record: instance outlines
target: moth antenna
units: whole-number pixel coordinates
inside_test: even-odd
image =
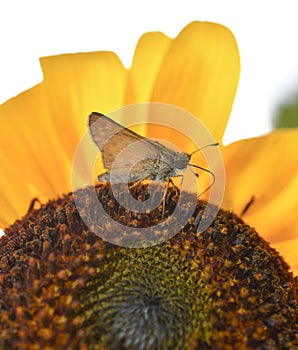
[[[195,153],[200,151],[208,147],[218,146],[220,144],[217,142],[215,143],[209,144],[202,147],[196,150],[189,154],[187,155],[190,157]]]
[[[198,195],[198,197],[202,196],[205,193],[214,185],[215,181],[215,176],[213,172],[212,171],[202,167],[189,163],[188,166],[191,166],[202,170],[209,173],[212,177],[212,183],[202,192]],[[197,177],[200,176],[196,173],[191,169],[191,170]]]

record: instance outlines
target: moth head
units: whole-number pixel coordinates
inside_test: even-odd
[[[173,166],[178,169],[184,169],[186,168],[188,164],[190,159],[189,155],[188,155],[184,153],[178,153],[177,151],[176,156],[173,162]]]

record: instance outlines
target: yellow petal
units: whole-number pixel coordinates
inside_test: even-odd
[[[139,40],[134,55],[132,65],[128,72],[128,78],[127,82],[125,104],[129,104],[150,101],[152,92],[152,89],[155,82],[156,76],[159,70],[164,57],[172,41],[172,40],[162,33],[158,32],[145,33]]]
[[[270,242],[275,244],[283,242],[285,240],[296,240],[298,237],[298,227],[296,214],[298,210],[298,202],[297,198],[298,188],[298,168],[297,149],[298,129],[285,129],[275,131],[265,136],[239,141],[228,146],[223,151],[224,160],[226,168],[226,186],[225,199],[223,205],[226,209],[230,209],[240,214],[248,202],[253,198],[253,200],[243,217],[246,222],[252,226],[256,227],[257,231],[266,239]],[[292,247],[295,251],[297,256],[298,245]]]
[[[73,157],[80,138],[87,129],[87,118],[89,113],[95,110],[106,112],[121,106],[123,101],[126,78],[126,72],[118,58],[113,53],[100,52],[94,53],[55,56],[41,59],[45,79],[43,83],[34,88],[27,91],[2,105],[0,111],[1,120],[0,145],[1,175],[2,179],[0,199],[1,209],[0,214],[1,226],[9,224],[26,213],[33,198],[37,197],[41,200],[50,198],[71,191],[71,169]]]
[[[87,132],[87,118],[90,113],[94,111],[106,113],[122,107],[124,99],[127,73],[117,55],[112,52],[87,52],[89,53],[66,54],[57,56],[42,58],[41,63],[44,74],[44,80],[47,91],[47,96],[51,104],[52,120],[55,130],[60,137],[62,146],[69,158],[72,160],[76,149],[83,134]],[[102,163],[98,161],[95,171],[97,174],[103,171]],[[89,162],[90,155],[86,147],[82,146],[86,151],[84,152],[87,162]],[[69,171],[69,180],[71,173],[70,168]]]
[[[113,52],[88,52],[90,53],[66,54],[57,56],[42,58],[41,61],[48,98],[51,104],[52,119],[55,129],[59,135],[70,135],[70,137],[64,137],[63,146],[67,153],[73,155],[73,151],[82,135],[86,130],[88,115],[93,111],[97,111],[103,113],[109,112],[122,106],[123,102],[127,73],[118,57]]]
[[[216,111],[221,113],[203,113],[208,118],[216,114],[221,121],[216,121],[217,128],[225,124],[226,111],[230,112],[234,91],[231,94],[231,85],[236,88],[239,70],[239,60],[237,48],[232,34],[225,27],[208,23],[191,23],[173,42],[161,33],[150,33],[141,38],[130,74],[129,82],[127,85],[127,72],[116,55],[108,52],[74,54],[43,58],[41,62],[44,74],[44,82],[7,103],[1,106],[1,118],[6,120],[3,130],[15,130],[4,135],[2,144],[6,144],[9,151],[0,153],[1,161],[5,163],[2,173],[3,179],[13,179],[0,196],[0,202],[4,204],[0,214],[6,224],[24,213],[33,197],[53,196],[71,189],[70,182],[71,161],[80,138],[86,130],[86,118],[91,111],[109,112],[122,106],[125,101],[139,101],[143,99],[171,103],[187,109],[198,115],[205,111],[210,101],[216,102]],[[228,53],[225,57],[226,61],[236,57],[231,64],[233,72],[228,68],[224,69],[217,59],[225,49]],[[143,63],[148,48],[157,50],[150,68],[147,62]],[[215,79],[220,79],[219,86],[225,85],[225,89],[214,90],[216,99],[210,99],[210,91]],[[23,176],[22,187],[16,191],[13,182],[17,181],[19,174]],[[232,83],[227,85],[227,81],[221,81],[227,74]],[[23,195],[21,200],[15,200],[16,193]],[[16,155],[22,152],[22,162]],[[221,103],[222,99],[226,103],[224,109]],[[172,79],[169,87],[167,83],[168,78]],[[222,130],[214,134],[222,136]],[[15,144],[11,141],[15,138],[19,139]],[[140,88],[144,78],[144,89]],[[154,76],[158,71],[158,77],[155,81]],[[219,50],[209,49],[216,46]],[[186,64],[191,57],[191,64]],[[150,93],[153,85],[155,90]],[[125,92],[126,87],[131,91]],[[210,79],[205,79],[208,74]],[[211,120],[208,126],[212,126]],[[14,124],[8,121],[13,120]]]
[[[229,117],[239,78],[240,64],[238,49],[234,36],[227,28],[219,24],[204,22],[193,22],[184,28],[177,38],[172,43],[164,58],[153,89],[151,100],[175,105],[185,109],[193,114],[201,120],[208,128],[217,140],[221,141],[227,121]],[[191,148],[184,151],[192,151]],[[190,124],[188,128],[193,128]]]
[[[14,221],[26,213],[33,198],[37,197],[41,200],[45,197],[50,198],[66,190],[67,180],[65,169],[70,166],[52,126],[43,84],[40,84],[33,88],[8,101],[0,106],[0,118],[1,122],[0,137],[0,157],[1,169],[0,176],[1,180],[0,185],[0,227],[6,226]]]
[[[294,275],[298,276],[298,261],[297,257],[298,243],[298,237],[292,239],[283,241],[284,242],[274,243],[270,245],[277,250],[285,259],[290,266],[294,274]]]

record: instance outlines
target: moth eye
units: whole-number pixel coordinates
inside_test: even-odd
[[[184,166],[184,162],[180,160],[180,161],[175,162],[175,167],[179,169],[183,169],[185,165]]]
[[[188,163],[189,162],[184,159],[179,159],[175,161],[175,167],[179,169],[184,169],[187,165]]]
[[[175,159],[173,164],[175,168],[179,169],[183,169],[186,168],[189,162],[189,158],[186,154],[182,153],[178,153],[176,159]]]

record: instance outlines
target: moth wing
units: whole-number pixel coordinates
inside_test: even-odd
[[[105,168],[110,172],[111,170],[114,178],[113,182],[122,182],[139,181],[145,178],[149,178],[154,171],[153,162],[151,159],[158,159],[160,154],[160,149],[164,147],[157,142],[148,139],[124,127],[102,114],[93,112],[89,117],[89,127],[90,133],[94,141],[102,153],[102,157]],[[129,172],[133,167],[133,172]],[[103,178],[107,178],[106,174]]]

